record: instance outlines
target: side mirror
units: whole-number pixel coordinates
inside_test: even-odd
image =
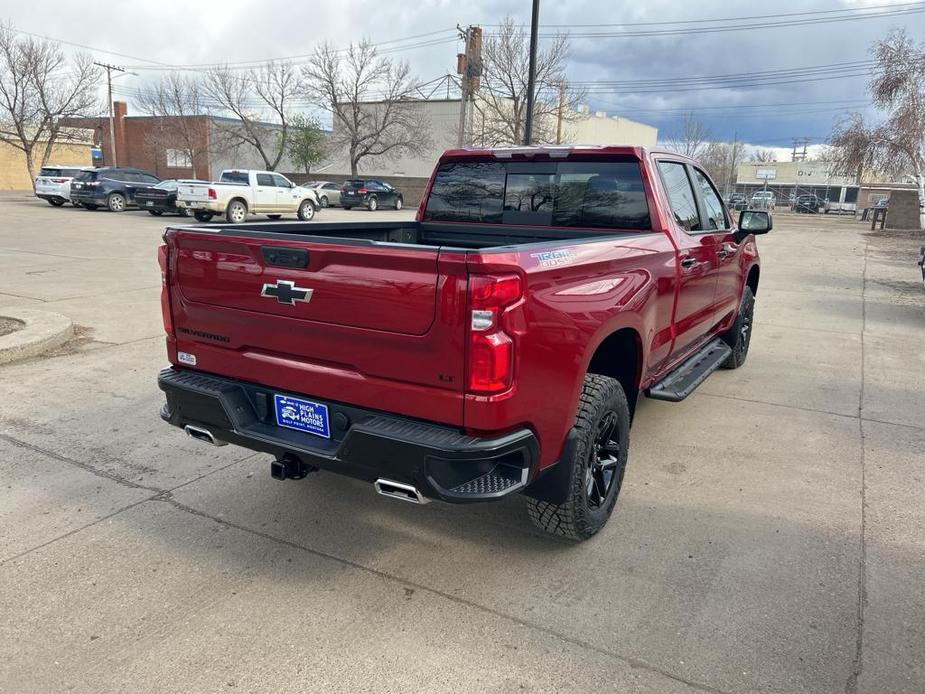
[[[772,216],[769,211],[753,210],[744,210],[740,213],[738,226],[740,231],[747,234],[765,234],[772,230],[773,226],[773,221]]]

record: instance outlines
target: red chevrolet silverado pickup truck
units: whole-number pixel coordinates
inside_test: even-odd
[[[319,468],[371,482],[380,494],[415,503],[487,501],[523,492],[531,519],[544,530],[581,541],[605,525],[619,494],[627,462],[630,424],[639,394],[675,402],[684,398],[717,368],[742,366],[748,350],[760,270],[754,235],[771,230],[769,212],[745,210],[733,221],[709,177],[695,162],[673,153],[629,147],[538,147],[450,150],[440,158],[414,221],[260,224],[168,228],[158,255],[163,278],[162,309],[170,366],[159,373],[159,385],[167,397],[160,416],[193,437],[217,445],[230,443],[274,455],[270,473],[278,479],[299,479]]]

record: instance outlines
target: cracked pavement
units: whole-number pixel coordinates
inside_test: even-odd
[[[376,496],[370,485],[324,473],[281,484],[268,477],[269,457],[230,446],[216,449],[189,439],[160,420],[156,373],[165,362],[155,250],[167,218],[52,208],[30,198],[0,194],[0,304],[58,311],[85,328],[81,338],[50,356],[0,368],[0,692],[447,691],[791,692],[922,692],[925,685],[925,290],[916,279],[916,238],[825,216],[776,216],[776,230],[758,240],[763,262],[750,359],[740,371],[716,373],[683,404],[642,400],[633,429],[626,483],[612,520],[597,538],[578,546],[535,532],[518,497],[490,505],[413,507]],[[324,220],[356,219],[356,214],[326,209]],[[381,212],[362,219],[391,218],[404,213]]]

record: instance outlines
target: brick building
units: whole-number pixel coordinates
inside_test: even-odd
[[[238,122],[233,119],[204,115],[176,117],[130,116],[125,102],[115,100],[113,110],[116,162],[119,166],[133,167],[148,170],[162,178],[211,179],[227,168],[265,168],[265,162],[253,146],[232,141],[227,132]],[[110,145],[109,120],[107,116],[69,119],[67,125],[93,130],[95,143],[102,151],[102,158],[93,162],[99,166],[111,166],[114,162]],[[285,156],[277,170],[286,171],[294,168]],[[271,135],[279,131],[279,126],[267,123],[261,125]]]

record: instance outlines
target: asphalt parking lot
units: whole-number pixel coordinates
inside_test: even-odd
[[[0,692],[297,692],[316,691],[925,692],[925,293],[914,262],[920,241],[902,232],[869,232],[864,225],[828,216],[776,216],[776,229],[758,241],[763,261],[751,354],[743,370],[716,373],[683,404],[643,400],[635,421],[625,487],[614,516],[599,536],[578,546],[535,532],[519,497],[493,505],[417,507],[378,497],[370,485],[320,472],[301,482],[280,483],[269,477],[269,456],[203,445],[161,422],[155,376],[165,361],[155,249],[170,218],[53,208],[19,194],[0,196],[0,308],[25,307],[61,312],[80,325],[78,338],[48,357],[0,367]],[[318,220],[411,218],[412,213],[325,210]]]

